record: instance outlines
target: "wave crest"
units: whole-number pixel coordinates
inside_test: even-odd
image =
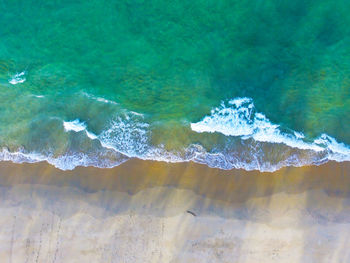
[[[312,142],[307,142],[303,140],[305,137],[303,133],[295,131],[288,133],[281,131],[280,126],[276,124],[271,123],[267,117],[262,113],[256,112],[252,98],[237,98],[229,101],[227,106],[223,103],[218,107],[212,110],[210,116],[206,116],[200,121],[196,123],[191,123],[191,129],[196,132],[201,133],[205,132],[210,133],[218,132],[228,136],[232,136],[239,137],[244,140],[251,138],[258,142],[262,142],[278,144],[283,144],[292,148],[303,150],[310,150],[316,152],[328,152],[327,158],[337,161],[341,161],[350,160],[350,148],[343,143],[339,143],[333,138],[327,134],[323,134]]]
[[[11,77],[8,81],[10,84],[14,85],[22,83],[26,81],[25,72],[24,70],[23,72],[17,73]]]

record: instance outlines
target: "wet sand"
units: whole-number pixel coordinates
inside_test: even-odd
[[[316,167],[286,168],[273,173],[248,172],[240,170],[225,171],[191,163],[171,164],[149,161],[131,160],[114,169],[78,168],[72,171],[61,171],[45,163],[33,164],[15,164],[8,162],[0,162],[0,262],[231,262],[350,262],[350,163],[330,163]]]

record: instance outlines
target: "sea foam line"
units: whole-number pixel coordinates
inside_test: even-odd
[[[106,99],[102,97],[98,97],[88,93],[84,92],[81,93],[86,97],[97,101],[102,103],[111,104],[118,105],[118,103],[114,101]]]
[[[0,161],[11,161],[15,163],[29,163],[46,162],[61,170],[72,170],[78,166],[87,167],[91,166],[95,167],[106,168],[111,168],[119,165],[124,162],[128,160],[129,158],[118,153],[109,151],[109,153],[107,152],[106,156],[110,153],[116,157],[111,160],[104,160],[94,158],[98,154],[74,153],[67,153],[60,156],[56,156],[52,153],[44,154],[36,152],[28,152],[21,148],[15,151],[10,151],[8,148],[4,147],[0,150]]]
[[[224,134],[228,140],[224,148],[206,149],[199,144],[191,144],[186,146],[180,151],[168,151],[164,145],[151,145],[151,125],[145,121],[145,116],[133,112],[123,111],[111,121],[108,127],[99,134],[95,134],[88,130],[88,125],[78,119],[66,121],[62,121],[63,130],[75,137],[74,133],[85,134],[90,140],[97,140],[100,144],[99,148],[90,149],[88,153],[84,153],[76,149],[60,156],[44,153],[31,153],[21,149],[11,152],[5,148],[0,152],[0,160],[11,160],[15,162],[36,162],[45,161],[62,170],[69,170],[79,166],[113,167],[122,163],[131,158],[137,158],[145,160],[154,160],[174,163],[191,161],[204,164],[208,166],[223,169],[234,169],[256,170],[272,172],[286,166],[318,165],[331,160],[339,162],[344,161],[350,161],[350,148],[346,145],[325,134],[323,134],[312,142],[304,141],[305,136],[299,132],[293,131],[289,133],[282,132],[279,126],[270,122],[264,114],[255,111],[252,99],[246,98],[239,98],[229,101],[228,105],[223,104],[212,110],[210,115],[204,117],[201,121],[191,124],[192,130],[198,133],[209,133],[218,132]],[[236,144],[230,145],[232,137],[238,138],[239,147],[236,151]],[[263,152],[266,147],[272,150],[272,154]]]

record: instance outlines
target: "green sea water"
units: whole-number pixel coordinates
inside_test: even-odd
[[[240,1],[156,1],[128,0],[116,1],[88,0],[81,1],[39,0],[2,0],[0,6],[0,145],[3,149],[2,158],[17,161],[34,161],[47,159],[60,168],[73,168],[78,165],[114,166],[131,157],[172,161],[193,160],[224,169],[239,168],[271,170],[280,166],[316,163],[330,159],[349,160],[350,126],[350,4],[345,0],[283,1],[272,0]],[[238,98],[249,98],[250,102],[241,105],[229,102]],[[315,143],[326,150],[314,150]],[[202,123],[201,130],[190,124]],[[323,141],[315,141],[323,135]],[[206,116],[209,122],[203,123]],[[273,129],[265,128],[271,124]]]

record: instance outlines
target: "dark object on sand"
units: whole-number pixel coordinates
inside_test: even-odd
[[[197,216],[195,213],[189,210],[186,211],[186,212],[194,216]]]

